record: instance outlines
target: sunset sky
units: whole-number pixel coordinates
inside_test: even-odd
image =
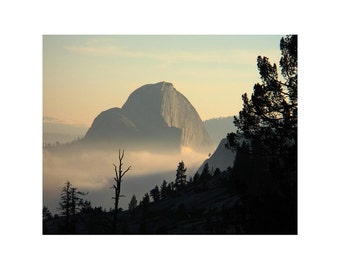
[[[62,123],[90,126],[93,120],[101,111],[114,107],[121,107],[127,99],[130,93],[142,85],[164,81],[171,82],[178,91],[185,95],[196,109],[203,120],[223,116],[236,115],[242,106],[241,95],[245,92],[251,93],[254,84],[260,80],[256,64],[257,55],[267,56],[273,62],[278,63],[280,56],[279,44],[281,36],[270,35],[264,36],[255,35],[251,36],[230,36],[226,35],[214,36],[196,36],[192,35],[182,36],[143,35],[137,36],[130,35],[112,36],[44,35],[43,40],[43,115],[46,121],[53,119]]]

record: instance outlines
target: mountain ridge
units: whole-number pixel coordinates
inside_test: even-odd
[[[209,135],[215,148],[219,145],[221,139],[226,137],[227,133],[236,132],[236,128],[233,122],[234,120],[234,116],[229,116],[225,117],[221,117],[208,119],[204,121],[204,124]]]

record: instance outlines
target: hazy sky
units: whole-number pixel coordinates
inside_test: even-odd
[[[44,35],[43,40],[43,114],[46,119],[59,119],[60,122],[90,126],[93,120],[100,112],[113,107],[121,107],[132,91],[145,84],[163,81],[171,82],[178,91],[185,95],[196,109],[203,120],[216,117],[236,115],[242,107],[241,95],[245,92],[251,93],[254,84],[260,80],[256,64],[257,55],[267,56],[273,62],[278,63],[280,56],[279,44],[281,36],[270,35],[264,36],[257,35],[249,36],[164,36],[160,35],[148,36],[134,36],[130,35],[112,36],[74,36]]]

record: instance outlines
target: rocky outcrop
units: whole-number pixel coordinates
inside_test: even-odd
[[[235,156],[235,152],[231,151],[227,146],[228,142],[227,138],[223,138],[214,152],[209,158],[209,159],[205,160],[198,170],[199,173],[201,174],[204,167],[207,162],[209,167],[212,175],[217,168],[218,168],[222,171],[226,171],[228,167],[232,167],[234,162]]]

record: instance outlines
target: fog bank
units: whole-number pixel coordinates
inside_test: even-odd
[[[82,191],[90,193],[84,198],[91,201],[92,206],[101,206],[109,210],[113,205],[113,190],[109,188],[113,185],[113,179],[115,174],[113,165],[118,163],[118,149],[100,150],[89,150],[79,149],[71,150],[43,149],[43,202],[49,209],[53,213],[57,213],[60,193],[65,182],[69,180],[73,186]],[[182,148],[181,153],[175,154],[160,154],[143,151],[126,152],[123,161],[123,169],[131,165],[131,170],[123,177],[122,194],[126,196],[121,199],[121,207],[126,208],[134,193],[139,201],[144,194],[150,191],[156,184],[160,186],[164,179],[168,182],[175,180],[177,166],[179,162],[183,160],[188,169],[187,172],[188,178],[192,176],[206,158],[208,154],[204,154],[195,152],[189,148]]]

